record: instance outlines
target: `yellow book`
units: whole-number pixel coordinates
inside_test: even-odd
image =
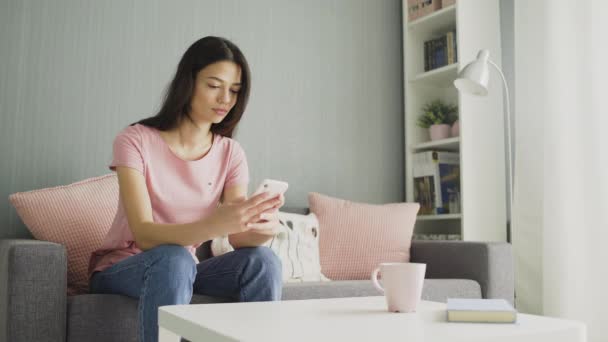
[[[504,299],[463,299],[449,298],[447,304],[447,320],[450,322],[464,322],[487,323],[515,323],[517,314],[516,310]]]

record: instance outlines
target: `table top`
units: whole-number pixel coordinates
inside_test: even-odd
[[[567,320],[523,314],[518,314],[516,324],[454,323],[446,321],[446,304],[422,300],[416,313],[392,313],[387,311],[384,296],[369,297],[341,298],[268,302],[207,304],[164,306],[159,309],[159,325],[172,332],[193,341],[337,341],[490,341],[515,341],[519,342],[536,341],[569,342],[586,341],[586,329],[583,323]]]

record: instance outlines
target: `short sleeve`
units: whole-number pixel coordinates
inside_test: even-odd
[[[233,145],[231,151],[225,187],[236,185],[248,185],[249,181],[249,172],[247,160],[244,151],[238,142],[233,141]]]
[[[113,159],[108,168],[114,172],[117,166],[126,166],[137,170],[143,174],[144,172],[144,165],[142,149],[142,141],[141,136],[134,126],[129,126],[119,133],[116,137],[113,143]]]

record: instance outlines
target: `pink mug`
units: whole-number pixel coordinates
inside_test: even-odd
[[[426,268],[426,264],[420,263],[381,263],[372,273],[371,278],[375,287],[385,295],[389,312],[415,312],[418,304],[420,302],[425,274]],[[378,281],[378,272],[382,277],[382,287]]]

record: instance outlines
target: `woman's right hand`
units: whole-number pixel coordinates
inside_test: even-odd
[[[228,203],[222,204],[210,215],[205,220],[210,226],[216,228],[220,235],[227,235],[244,232],[250,229],[246,224],[259,222],[261,214],[281,204],[280,195],[271,196],[268,192],[264,192],[243,201],[236,203]]]

